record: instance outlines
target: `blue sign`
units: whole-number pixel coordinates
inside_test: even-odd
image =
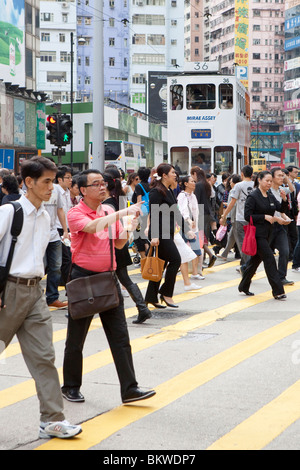
[[[285,41],[285,50],[287,51],[295,48],[300,46],[300,38],[298,35],[298,37],[290,39]]]
[[[192,129],[191,132],[191,138],[194,139],[210,139],[211,137],[211,129]]]
[[[298,16],[293,18],[292,18],[285,21],[285,30],[289,30],[300,25],[300,16]]]
[[[14,156],[15,152],[14,149],[0,149],[0,168],[5,168],[9,170],[13,170],[14,168]]]

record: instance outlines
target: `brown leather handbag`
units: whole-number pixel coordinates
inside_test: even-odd
[[[118,306],[120,302],[117,286],[117,281],[115,272],[113,270],[113,246],[110,227],[109,228],[109,232],[111,259],[111,271],[103,272],[83,277],[72,280],[66,284],[66,289],[68,300],[68,310],[71,316],[74,320],[83,318],[107,311]]]
[[[153,246],[150,246],[148,254],[146,258],[141,258],[141,272],[143,279],[159,282],[161,280],[164,268],[165,261],[159,258],[158,257],[158,249],[155,250],[155,256],[152,256]]]

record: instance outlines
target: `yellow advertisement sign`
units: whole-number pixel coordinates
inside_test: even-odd
[[[249,57],[249,38],[248,40],[249,32],[249,0],[235,0],[235,45],[234,49],[235,59],[234,58],[235,66],[235,73],[237,77],[246,88],[248,88],[248,79]]]

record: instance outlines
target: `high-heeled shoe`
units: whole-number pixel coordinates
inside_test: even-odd
[[[173,308],[177,308],[180,306],[173,304],[172,304],[166,301],[164,297],[162,296],[164,295],[160,295],[160,299],[162,304],[163,302],[168,306]]]
[[[148,306],[149,304],[155,307],[155,308],[162,309],[166,308],[167,307],[158,303],[151,302],[147,302],[146,305]]]
[[[245,295],[250,296],[254,296],[255,294],[249,291],[245,291],[239,288],[238,287],[239,292],[243,292]]]

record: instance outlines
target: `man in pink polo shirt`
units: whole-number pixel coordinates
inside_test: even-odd
[[[101,173],[96,169],[82,171],[78,179],[78,186],[83,197],[78,205],[72,208],[68,213],[68,222],[71,235],[72,266],[71,279],[72,279],[110,270],[111,266],[110,247],[108,233],[108,225],[112,229],[113,247],[122,248],[129,238],[128,232],[123,230],[122,224],[119,220],[126,215],[130,214],[136,217],[140,214],[141,203],[136,204],[118,212],[107,206],[101,204],[105,197],[105,191],[106,185]],[[120,302],[118,307],[99,314],[111,350],[120,383],[122,402],[127,403],[148,398],[155,394],[155,390],[141,390],[138,386],[135,375],[129,337],[125,315],[123,297],[116,279]],[[83,402],[84,398],[80,391],[82,380],[82,365],[83,359],[82,352],[86,336],[93,316],[77,320],[73,320],[69,314],[68,321],[68,329],[65,349],[63,369],[64,383],[62,389],[63,397],[72,402]],[[114,258],[114,270],[116,267],[116,262]]]

